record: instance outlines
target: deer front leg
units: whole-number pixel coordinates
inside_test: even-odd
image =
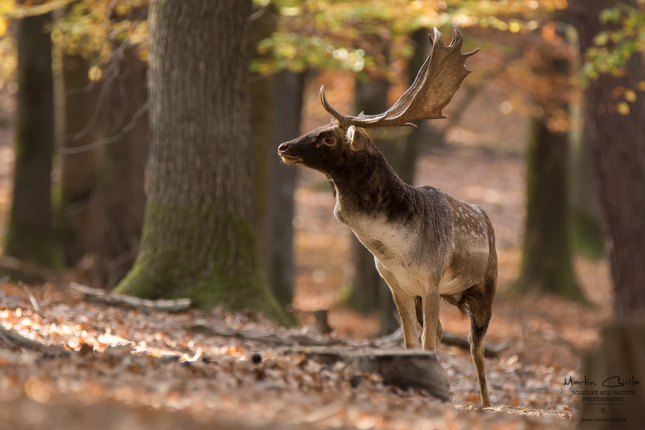
[[[414,300],[414,296],[408,295],[393,287],[388,283],[392,292],[395,305],[399,314],[404,336],[404,344],[406,349],[416,349],[419,345],[417,330],[416,314]]]
[[[434,285],[429,287],[425,297],[423,299],[423,349],[435,352],[443,336],[443,330],[439,320],[440,298],[437,286]]]
[[[401,289],[397,280],[391,272],[383,266],[381,262],[375,258],[375,263],[377,270],[381,276],[386,282],[390,288],[400,318],[404,336],[404,344],[406,349],[416,349],[419,345],[417,330],[415,302],[415,296],[406,293]]]

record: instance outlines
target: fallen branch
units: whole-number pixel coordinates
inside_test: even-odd
[[[107,293],[101,289],[92,288],[71,282],[70,287],[72,290],[82,295],[85,300],[96,303],[129,308],[145,311],[180,312],[188,309],[191,305],[191,300],[186,298],[171,300],[152,300],[114,293]]]
[[[465,336],[453,333],[445,332],[441,343],[450,346],[455,346],[460,348],[469,350],[471,348],[467,337]],[[376,345],[380,345],[388,343],[399,342],[403,341],[403,333],[401,327],[398,330],[391,334],[378,339],[373,343]],[[499,354],[508,348],[508,344],[502,344],[494,346],[484,344],[484,355],[489,358],[494,358],[499,356]]]
[[[324,346],[343,345],[346,343],[339,340],[321,341],[307,336],[297,335],[285,338],[272,334],[259,334],[246,331],[231,330],[217,327],[210,327],[199,324],[187,327],[188,330],[194,333],[202,334],[208,336],[215,336],[237,338],[247,340],[264,342],[287,346],[293,346],[297,345],[308,346]]]
[[[11,346],[15,346],[28,349],[35,350],[47,350],[47,345],[41,343],[24,337],[12,331],[7,329],[0,325],[0,338],[6,342]]]
[[[331,366],[340,361],[345,363],[351,367],[357,372],[362,373],[366,372],[380,374],[383,379],[383,383],[396,386],[405,389],[409,387],[422,388],[432,395],[446,402],[450,398],[448,377],[434,353],[421,350],[388,350],[368,348],[314,348],[298,348],[288,349],[284,354],[302,354],[307,359],[313,360],[324,366]]]
[[[7,255],[2,255],[0,258],[0,271],[15,279],[20,279],[26,282],[33,283],[41,283],[47,280],[56,279],[56,275],[54,271],[44,266]]]

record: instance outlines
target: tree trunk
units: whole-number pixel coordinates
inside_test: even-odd
[[[362,312],[370,312],[379,309],[381,298],[388,289],[384,281],[378,273],[375,266],[374,257],[355,236],[351,234],[351,294],[348,300],[352,307]],[[367,81],[356,80],[355,95],[355,111],[367,114],[376,114],[384,112],[388,109],[388,103],[387,96],[389,88],[389,81],[384,78]],[[372,130],[371,135],[376,145],[382,150],[387,152],[385,139],[378,139],[378,131]]]
[[[580,408],[578,429],[616,429],[633,430],[642,429],[645,418],[645,391],[641,385],[645,379],[645,322],[641,317],[616,320],[602,329],[600,346],[585,356],[581,363],[581,379],[594,383],[595,385],[570,386],[574,390],[594,391],[597,393],[577,396]]]
[[[285,70],[278,73],[275,77],[273,112],[273,123],[272,144],[269,149],[268,157],[269,163],[269,182],[267,212],[267,221],[265,245],[265,261],[269,284],[279,303],[284,307],[292,302],[294,286],[293,227],[294,203],[294,194],[297,169],[283,164],[277,154],[277,148],[280,143],[296,138],[300,133],[300,125],[304,91],[305,73],[296,73]]]
[[[51,13],[25,18],[18,21],[16,34],[18,53],[17,78],[18,83],[13,201],[9,217],[4,250],[5,254],[51,267],[58,268],[62,266],[62,257],[59,246],[54,234],[52,218],[51,182],[52,159],[54,144],[54,113],[51,44],[50,34],[44,31],[44,27],[51,22]]]
[[[542,109],[544,115],[532,119],[532,130],[527,152],[527,197],[523,255],[520,275],[513,288],[517,292],[535,294],[549,292],[572,299],[583,299],[583,295],[576,281],[572,261],[567,164],[568,163],[569,131],[568,103],[567,96],[571,90],[569,53],[564,43],[555,46],[549,41],[540,39],[533,48],[535,55],[534,72],[551,91],[535,94],[536,102]]]
[[[615,296],[615,310],[617,315],[622,316],[645,313],[645,235],[645,146],[642,141],[645,134],[645,99],[640,92],[637,100],[629,103],[629,114],[623,115],[616,110],[616,104],[620,101],[613,97],[614,90],[619,87],[636,89],[639,82],[645,80],[642,56],[637,53],[631,57],[625,67],[625,72],[619,77],[603,74],[591,81],[585,90],[587,138],[592,149],[599,196],[606,228],[610,239],[609,249]],[[599,23],[599,14],[603,9],[615,6],[620,2],[608,0],[572,0],[570,4],[572,9],[572,17],[579,34],[580,48],[583,55],[593,44],[593,38],[608,26]],[[635,6],[634,0],[625,0],[625,4]]]
[[[270,74],[264,75],[252,73],[250,84],[250,105],[251,139],[253,148],[255,205],[256,209],[256,214],[255,218],[260,240],[262,253],[267,249],[264,242],[267,237],[267,214],[270,161],[267,157],[272,141],[274,86],[274,76]],[[276,10],[270,3],[259,16],[251,22],[251,34],[249,47],[252,60],[263,60],[268,54],[261,54],[257,52],[257,44],[272,34],[276,28]],[[264,259],[266,266],[266,255]]]
[[[57,202],[57,206],[63,238],[63,249],[66,265],[71,266],[77,263],[91,247],[96,226],[96,180],[100,148],[74,153],[61,153],[61,167],[62,177],[60,185],[60,198]],[[64,118],[62,147],[66,149],[81,147],[92,143],[99,138],[97,131],[96,117],[98,86],[90,87],[91,82],[88,75],[90,68],[90,62],[81,55],[62,54],[62,70],[64,102]]]
[[[150,18],[150,38],[149,75],[151,138],[149,165],[149,185],[140,253],[133,268],[116,288],[117,292],[148,298],[189,297],[197,305],[204,307],[223,305],[231,309],[247,308],[283,322],[288,321],[266,284],[261,266],[258,237],[254,224],[253,155],[250,138],[248,69],[249,65],[249,18],[252,1],[218,2],[158,0],[152,7]]]
[[[570,172],[570,200],[573,234],[573,251],[589,259],[594,260],[602,258],[604,254],[604,235],[601,223],[601,214],[591,149],[588,141],[584,136],[584,125],[571,137]],[[583,122],[583,105],[576,105],[572,110],[572,115],[576,117],[577,122]]]
[[[523,254],[520,276],[513,288],[520,293],[538,294],[544,292],[549,292],[573,299],[581,298],[582,294],[576,282],[572,265],[569,224],[567,181],[567,158],[568,138],[566,133],[556,133],[549,130],[543,119],[533,118],[531,137],[527,151],[527,199]]]
[[[417,159],[424,143],[424,134],[426,130],[424,126],[428,121],[418,120],[414,122],[418,127],[411,129],[403,146],[402,155],[397,167],[393,166],[401,179],[408,184],[413,185],[416,172],[416,165]],[[408,65],[408,81],[410,85],[414,82],[418,72],[421,68],[427,57],[429,46],[428,29],[424,28],[420,28],[412,33],[411,38],[414,45],[414,51]]]
[[[97,230],[95,236],[95,263],[94,284],[111,290],[131,269],[139,249],[145,206],[144,178],[149,146],[150,130],[147,109],[147,63],[138,58],[138,47],[124,49],[115,71],[116,75],[108,92],[107,111],[107,136],[118,138],[105,146],[99,193],[99,203],[100,207]]]

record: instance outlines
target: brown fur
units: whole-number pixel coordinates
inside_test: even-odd
[[[435,352],[444,334],[439,320],[439,299],[443,298],[470,315],[471,327],[469,339],[473,361],[476,368],[483,407],[491,406],[485,376],[483,341],[491,317],[497,277],[497,260],[493,227],[483,209],[456,199],[433,187],[411,187],[400,180],[364,130],[351,127],[345,129],[336,120],[294,140],[280,145],[279,152],[285,163],[302,165],[323,172],[331,183],[336,201],[334,214],[339,221],[348,225],[360,240],[374,255],[377,268],[390,287],[403,325],[405,348],[417,348],[419,343],[416,327],[417,319],[423,327],[422,347]]]

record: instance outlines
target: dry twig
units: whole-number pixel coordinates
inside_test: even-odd
[[[101,289],[92,288],[71,282],[69,287],[74,291],[81,294],[85,300],[96,303],[137,309],[146,312],[152,311],[173,312],[179,312],[187,310],[191,305],[191,300],[186,298],[171,300],[151,300],[125,295],[113,293],[107,293]]]

